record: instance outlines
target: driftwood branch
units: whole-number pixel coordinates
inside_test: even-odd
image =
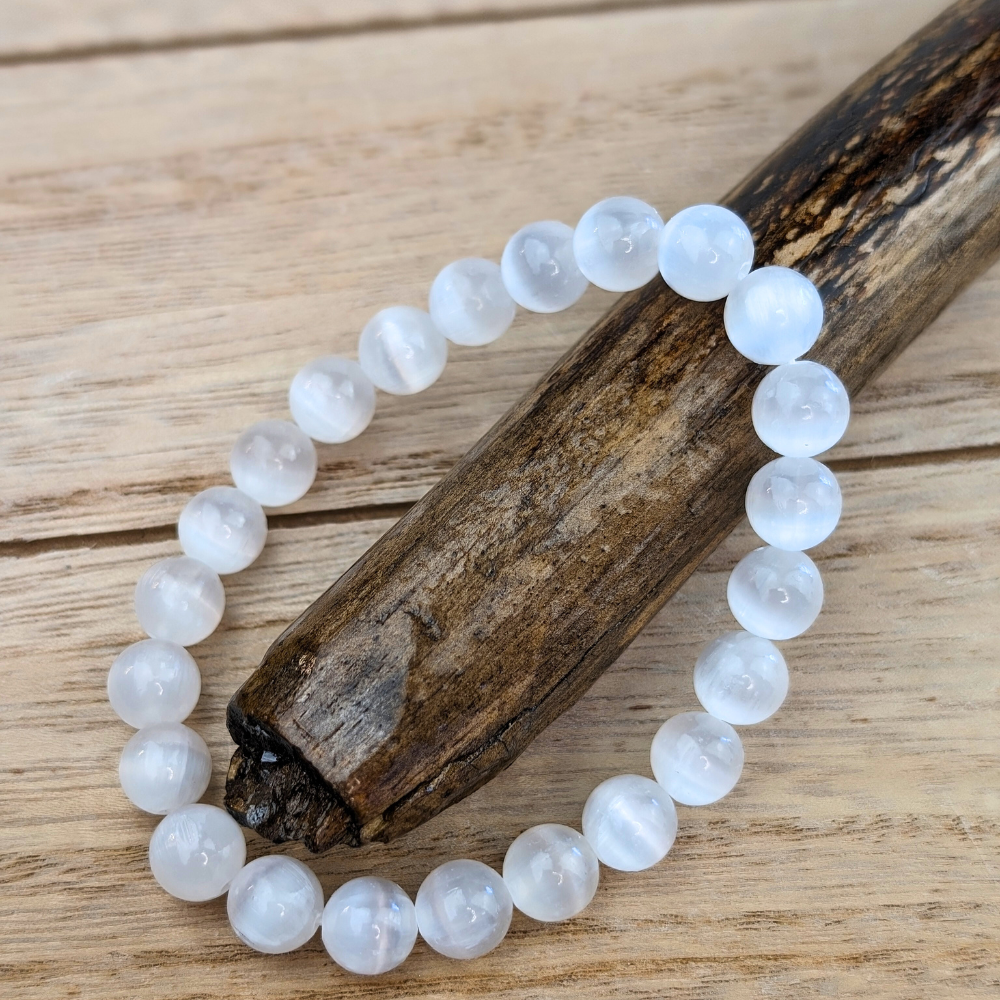
[[[238,819],[274,840],[302,839],[313,849],[397,837],[478,787],[514,760],[546,725],[578,699],[742,516],[745,484],[770,455],[751,430],[749,402],[765,370],[736,354],[724,336],[721,305],[682,301],[658,279],[621,300],[449,474],[277,640],[229,706],[228,725],[238,745],[227,783],[227,806]],[[757,240],[757,264],[777,263],[801,269],[817,283],[826,303],[826,326],[810,357],[832,367],[854,395],[1000,251],[1000,0],[959,2],[846,91],[722,200],[747,220]]]

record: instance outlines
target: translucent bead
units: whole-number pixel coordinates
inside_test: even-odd
[[[542,221],[529,224],[520,230],[508,241],[501,258],[501,271],[504,285],[515,302],[532,312],[551,313],[566,309],[580,299],[587,287],[588,281],[577,264],[573,250],[574,230],[565,224],[557,221]]]
[[[740,280],[749,275],[754,255],[754,243],[749,229],[740,217],[724,207],[715,205],[697,205],[685,209],[675,215],[666,223],[659,244],[659,269],[666,283],[681,296],[696,301],[713,301],[729,295]]]
[[[504,938],[511,922],[513,905],[510,894],[501,876],[488,866],[474,860],[457,860],[441,865],[425,878],[417,894],[415,907],[417,924],[421,936],[436,951],[450,958],[469,959],[479,957],[494,949]]]
[[[751,526],[764,541],[778,548],[796,551],[807,549],[819,544],[831,534],[840,519],[842,503],[841,491],[834,475],[826,466],[811,458],[781,457],[767,464],[753,476],[746,494],[746,510]]]
[[[620,775],[603,781],[592,791],[585,804],[582,825],[584,835],[601,861],[612,868],[623,871],[637,871],[646,869],[660,861],[671,850],[677,831],[677,815],[673,802],[662,786],[648,778],[635,775]]]
[[[738,735],[729,724],[706,713],[688,712],[674,716],[662,725],[654,738],[651,749],[651,765],[657,781],[675,801],[692,806],[710,804],[722,798],[735,787],[744,766],[744,752]]]
[[[777,711],[788,693],[789,677],[784,658],[772,642],[744,631],[732,631],[710,642],[699,655],[694,672],[694,685],[698,699],[708,713],[733,725],[753,725],[766,719]]]
[[[238,437],[230,455],[230,470],[236,486],[265,507],[278,507],[290,504],[302,497],[312,485],[317,471],[317,455],[313,443],[307,434],[292,422],[279,420],[264,420],[252,425]]]
[[[116,658],[110,669],[107,682],[108,697],[114,711],[127,724],[137,729],[160,722],[182,722],[197,704],[201,688],[200,671],[193,657],[182,647],[174,643],[152,639],[146,639],[129,646]]]
[[[379,311],[364,327],[359,340],[359,362],[366,376],[379,388],[386,392],[397,395],[413,394],[424,390],[436,381],[444,370],[448,355],[447,340],[434,324],[428,313],[410,306],[394,306]]]
[[[122,789],[131,802],[140,809],[153,814],[164,815],[177,808],[196,802],[204,793],[211,777],[212,761],[207,745],[197,733],[180,723],[159,723],[139,729],[128,741],[120,757],[119,776]]]
[[[599,861],[590,844],[579,832],[560,824],[542,824],[526,830],[510,845],[503,862],[503,877],[515,906],[528,916],[541,921],[561,921],[579,914],[591,901],[597,889],[599,877]]]
[[[219,807],[205,804],[192,804],[171,812],[160,821],[150,840],[149,857],[152,874],[160,886],[171,895],[187,901],[200,902],[215,898],[223,894],[244,865],[246,852],[244,835],[235,820]]]
[[[582,217],[574,232],[573,249],[578,267],[590,282],[605,290],[621,292],[638,288],[651,281],[658,271],[657,255],[660,235],[663,229],[663,221],[656,209],[635,197],[618,196],[606,199],[592,206]]]
[[[811,281],[799,272],[781,266],[767,266],[751,273],[737,284],[727,299],[724,315],[726,334],[736,350],[754,362],[769,365],[780,365],[798,358],[812,347],[819,335],[823,322],[823,305],[819,293]]]
[[[221,575],[235,573],[247,568],[260,554],[267,538],[267,520],[260,503],[234,487],[218,486],[201,491],[184,507],[178,522],[178,537],[185,554],[204,563]]]
[[[344,443],[360,435],[368,426],[375,412],[376,400],[375,387],[357,362],[331,355],[318,358],[302,368],[292,380],[289,391],[289,406],[294,421],[310,438],[325,443]]]
[[[264,954],[281,954],[295,950],[309,941],[319,928],[324,904],[323,891],[319,880],[309,867],[296,859],[280,855],[267,855],[252,861],[240,870],[229,886],[227,901],[228,917],[236,935],[246,945]]]
[[[823,584],[817,567],[807,555],[767,546],[756,549],[743,558],[732,571],[728,582],[727,595],[730,608],[735,618],[743,628],[755,635],[774,640],[784,640],[800,635],[812,625],[818,615],[823,603]]]
[[[782,455],[793,457],[810,457],[827,450],[839,441],[847,427],[850,414],[850,403],[846,388],[836,375],[826,367],[811,361],[796,361],[773,369],[762,380],[755,393],[752,405],[752,421],[759,438],[770,448]]]
[[[163,640],[183,646],[195,645],[212,633],[220,622],[225,606],[224,588],[218,574],[204,563],[186,556],[177,556],[161,560],[149,568],[140,579],[136,587],[134,600],[136,614],[141,626],[151,638]]]
[[[364,975],[372,975],[386,972],[402,963],[410,953],[416,940],[417,925],[414,905],[406,893],[395,883],[382,878],[362,877],[347,882],[334,892],[327,903],[322,916],[322,939],[327,952],[336,963],[349,971]]]
[[[456,344],[471,346],[485,345],[499,338],[511,326],[517,307],[503,283],[500,267],[494,262],[479,258],[466,258],[448,264],[435,278],[429,294],[429,312],[435,326],[449,340]]]

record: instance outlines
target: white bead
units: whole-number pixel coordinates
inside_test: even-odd
[[[501,271],[504,285],[515,302],[532,312],[551,313],[566,309],[580,299],[587,287],[588,281],[577,264],[573,250],[574,230],[566,224],[556,221],[542,221],[529,224],[521,229],[508,241],[501,258]]]
[[[324,903],[322,885],[310,868],[296,859],[280,855],[268,855],[256,859],[242,868],[229,886],[227,901],[228,917],[236,935],[246,945],[264,954],[282,954],[299,948],[313,937],[320,925]]]
[[[779,548],[795,551],[807,549],[819,544],[831,534],[840,519],[842,503],[841,491],[834,475],[826,466],[811,458],[781,457],[767,464],[753,476],[746,494],[746,511],[753,530],[767,543]]]
[[[448,355],[447,340],[434,324],[428,313],[410,306],[394,306],[379,311],[363,328],[359,341],[359,363],[365,374],[377,387],[390,394],[405,395],[417,393],[427,388],[437,380],[444,370]]]
[[[344,443],[356,437],[366,429],[375,413],[376,397],[374,386],[357,362],[330,354],[314,360],[302,368],[293,379],[289,391],[289,406],[294,421],[310,438],[325,443]]]
[[[592,791],[585,804],[582,822],[583,833],[601,861],[609,867],[623,871],[639,871],[650,867],[658,862],[668,853],[676,837],[677,817],[673,801],[662,786],[648,778],[635,775],[620,775],[603,781]]]
[[[127,743],[120,757],[119,776],[122,789],[131,802],[140,809],[153,814],[164,815],[177,808],[196,802],[204,794],[211,776],[212,765],[210,753],[204,741],[197,733],[180,723],[159,723],[139,729]]]
[[[810,457],[827,450],[839,441],[847,427],[850,414],[850,403],[846,388],[836,375],[826,367],[811,361],[796,361],[773,369],[762,380],[755,393],[752,405],[752,420],[757,435],[768,447],[782,455],[794,457]]]
[[[674,716],[662,725],[654,738],[651,749],[651,765],[657,781],[675,801],[692,806],[710,804],[722,798],[731,791],[739,779],[744,763],[744,751],[738,735],[729,724],[706,713],[688,712]]]
[[[322,916],[322,939],[327,952],[336,963],[349,971],[364,975],[383,973],[401,964],[411,952],[417,936],[417,925],[414,905],[406,893],[395,883],[382,878],[362,877],[347,882],[334,892],[327,903]]]
[[[238,437],[230,455],[230,470],[236,486],[265,507],[278,507],[290,504],[302,497],[312,485],[317,471],[317,455],[313,443],[305,432],[289,421],[265,420],[252,425]]]
[[[150,840],[149,857],[152,874],[160,886],[171,895],[187,901],[200,902],[215,898],[223,894],[245,863],[246,847],[242,830],[233,818],[220,808],[205,804],[192,804],[171,812],[159,823]]]
[[[599,877],[599,861],[590,844],[579,832],[559,824],[542,824],[526,830],[510,845],[503,862],[503,877],[515,906],[528,916],[541,921],[561,921],[579,914],[591,901],[597,889]]]
[[[218,574],[204,563],[186,556],[177,556],[161,560],[149,568],[140,579],[136,587],[134,600],[136,614],[141,626],[151,638],[172,642],[182,646],[195,645],[212,633],[220,622],[225,606],[225,592]]]
[[[658,262],[660,271],[666,283],[681,296],[696,301],[713,301],[729,295],[740,280],[749,275],[754,255],[754,243],[749,229],[739,216],[724,207],[715,205],[697,205],[685,209],[675,215],[667,222],[660,239]]]
[[[767,266],[753,272],[739,282],[729,295],[725,306],[724,319],[727,336],[736,350],[754,362],[770,365],[784,364],[798,358],[812,347],[820,333],[823,322],[823,305],[819,293],[811,281],[799,272],[781,266]]]
[[[115,659],[109,672],[107,683],[108,698],[116,714],[127,724],[137,729],[160,722],[182,722],[197,704],[201,688],[200,671],[193,657],[182,647],[174,643],[146,638],[129,646]]]
[[[639,288],[651,280],[658,271],[657,253],[664,220],[652,206],[634,197],[617,196],[598,202],[583,215],[574,232],[573,248],[577,264],[583,274],[591,283],[605,290],[621,292]]]
[[[204,563],[221,575],[235,573],[247,567],[260,555],[267,538],[267,520],[260,503],[234,487],[218,486],[201,491],[184,507],[178,522],[178,537],[185,554]]]
[[[471,959],[483,955],[497,947],[507,933],[512,917],[513,905],[509,891],[500,875],[481,862],[470,860],[456,860],[444,864],[433,870],[424,880],[417,894],[415,906],[417,925],[421,936],[436,951],[453,959]]]
[[[823,584],[817,567],[805,553],[788,551],[768,546],[756,549],[744,557],[733,570],[728,581],[727,594],[730,609],[741,626],[752,634],[774,640],[784,640],[800,635],[812,625],[818,615],[823,603]]]
[[[485,345],[499,338],[511,326],[517,307],[503,283],[500,267],[494,262],[479,258],[464,258],[446,265],[435,278],[429,294],[429,312],[435,326],[446,338],[456,344],[471,346]]]
[[[784,657],[771,641],[744,631],[732,631],[710,642],[702,651],[697,660],[694,672],[694,685],[698,699],[708,713],[733,725],[752,725],[765,720],[776,712],[786,697],[790,681]]]

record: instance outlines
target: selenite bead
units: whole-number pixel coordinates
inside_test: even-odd
[[[823,603],[823,584],[817,567],[805,553],[789,551],[767,546],[756,549],[744,557],[733,570],[728,581],[727,594],[730,609],[741,626],[752,634],[773,640],[784,640],[800,635],[812,625],[818,615]]]
[[[767,464],[756,473],[749,484],[746,495],[746,509],[749,521],[754,530],[765,542],[778,548],[796,551],[807,549],[819,544],[831,534],[840,519],[842,503],[841,491],[835,476],[826,466],[811,458],[781,457]]]
[[[417,936],[417,923],[414,905],[406,893],[392,881],[376,877],[361,877],[349,881],[336,890],[328,901],[322,915],[322,941],[331,958],[340,966],[357,974],[372,975],[386,972],[402,963],[411,952]]]
[[[289,407],[295,423],[312,439],[325,443],[344,443],[356,437],[365,430],[374,415],[376,404],[375,387],[357,362],[334,355],[316,358],[300,370],[292,380],[289,391]]]
[[[107,683],[108,698],[114,711],[127,724],[137,729],[160,722],[182,722],[197,704],[201,688],[200,671],[193,657],[182,646],[162,640],[144,639],[131,645],[119,654],[110,668]]]
[[[453,959],[473,959],[494,949],[506,935],[512,918],[513,905],[510,894],[501,876],[492,869],[478,861],[463,859],[445,863],[432,871],[424,880],[417,894],[415,908],[417,925],[421,936],[436,951]]]
[[[663,787],[649,778],[627,774],[608,778],[592,791],[585,804],[582,821],[583,833],[600,860],[609,867],[623,871],[639,871],[650,867],[658,862],[668,853],[676,837],[677,817],[674,803]]]
[[[211,777],[212,763],[209,749],[200,735],[182,724],[171,722],[147,726],[135,733],[127,743],[120,757],[119,776],[122,789],[131,802],[140,809],[153,814],[164,815],[175,809],[196,802],[204,793]]]
[[[749,274],[754,256],[754,245],[751,232],[741,218],[726,208],[716,205],[696,205],[680,211],[666,223],[659,242],[658,265],[665,282],[682,297],[697,301],[713,301],[729,295],[741,280]]]
[[[320,926],[324,904],[323,891],[319,880],[309,867],[296,859],[280,855],[267,855],[250,862],[237,873],[229,887],[227,899],[227,912],[233,930],[242,942],[257,951],[267,954],[279,954],[293,951],[309,941]]]
[[[776,367],[766,375],[755,392],[751,411],[754,428],[762,442],[781,455],[792,457],[809,457],[828,450],[844,435],[850,416],[850,403],[846,389],[840,380],[830,369],[811,361],[796,361]]]
[[[765,720],[776,712],[786,698],[789,682],[788,670],[783,656],[770,640],[742,631],[732,631],[710,642],[699,655],[694,672],[694,687],[699,701],[708,713],[732,725],[752,725]]]
[[[218,573],[203,563],[186,555],[162,559],[146,570],[136,585],[134,601],[136,614],[141,626],[151,638],[172,642],[182,646],[194,645],[209,636],[220,622],[225,606],[225,592]]]
[[[223,810],[213,805],[197,803],[172,811],[160,821],[150,840],[149,858],[152,874],[160,886],[171,895],[190,902],[202,902],[222,895],[245,864],[246,848],[244,835],[236,821]]]
[[[617,196],[600,201],[589,209],[581,218],[574,233],[573,248],[577,265],[585,277],[596,286],[609,291],[622,292],[638,288],[650,281],[658,271],[657,253],[663,221],[656,209],[635,197]]]
[[[292,422],[272,419],[258,422],[249,427],[237,439],[230,454],[230,471],[236,486],[265,507],[278,507],[290,504],[302,497],[312,485],[317,471],[317,454],[312,441],[306,433]]]
[[[446,265],[435,278],[429,293],[429,312],[435,326],[447,339],[456,344],[470,346],[481,346],[496,340],[510,327],[516,313],[516,305],[504,285],[499,264],[480,258],[464,258]]]
[[[448,352],[447,341],[442,332],[437,329],[428,313],[410,306],[393,306],[380,311],[365,325],[360,336],[358,349],[360,366],[374,385],[386,392],[397,395],[413,394],[424,390],[437,380],[445,368]]]
[[[686,712],[673,717],[662,725],[655,736],[651,748],[651,766],[657,781],[675,801],[692,806],[709,804],[719,800],[731,791],[740,777],[744,762],[744,751],[739,737],[731,725],[706,713]]]
[[[754,362],[769,365],[780,365],[798,358],[812,347],[820,333],[823,322],[823,304],[817,289],[809,279],[799,272],[781,266],[767,266],[751,273],[737,284],[727,299],[724,314],[725,331],[735,349]]]
[[[552,313],[566,309],[580,299],[587,287],[588,281],[577,264],[573,250],[574,230],[566,224],[556,221],[541,221],[527,225],[514,234],[508,242],[501,257],[501,273],[505,287],[516,303],[533,312]]]
[[[185,554],[204,563],[221,575],[235,573],[247,568],[262,552],[267,536],[267,522],[262,507],[256,500],[234,487],[219,486],[206,489],[191,499],[181,513],[178,523],[178,537]]]
[[[579,914],[591,901],[597,889],[599,878],[599,861],[590,843],[577,831],[559,824],[543,824],[528,829],[513,841],[506,854],[503,865],[503,877],[515,906],[528,916],[540,921],[561,921]]]

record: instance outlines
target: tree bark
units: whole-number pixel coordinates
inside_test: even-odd
[[[239,820],[273,840],[302,839],[311,849],[395,838],[471,792],[513,761],[545,726],[579,698],[743,515],[743,496],[751,475],[772,456],[755,436],[750,419],[751,396],[766,370],[737,354],[723,333],[723,304],[681,300],[658,278],[625,297],[423,499],[278,638],[229,706],[228,725],[237,745],[227,784],[227,807]],[[825,327],[809,357],[835,370],[853,396],[1000,252],[1000,0],[967,0],[954,5],[824,109],[722,200],[747,221],[756,238],[756,265],[776,263],[802,270],[817,284],[826,305]]]

